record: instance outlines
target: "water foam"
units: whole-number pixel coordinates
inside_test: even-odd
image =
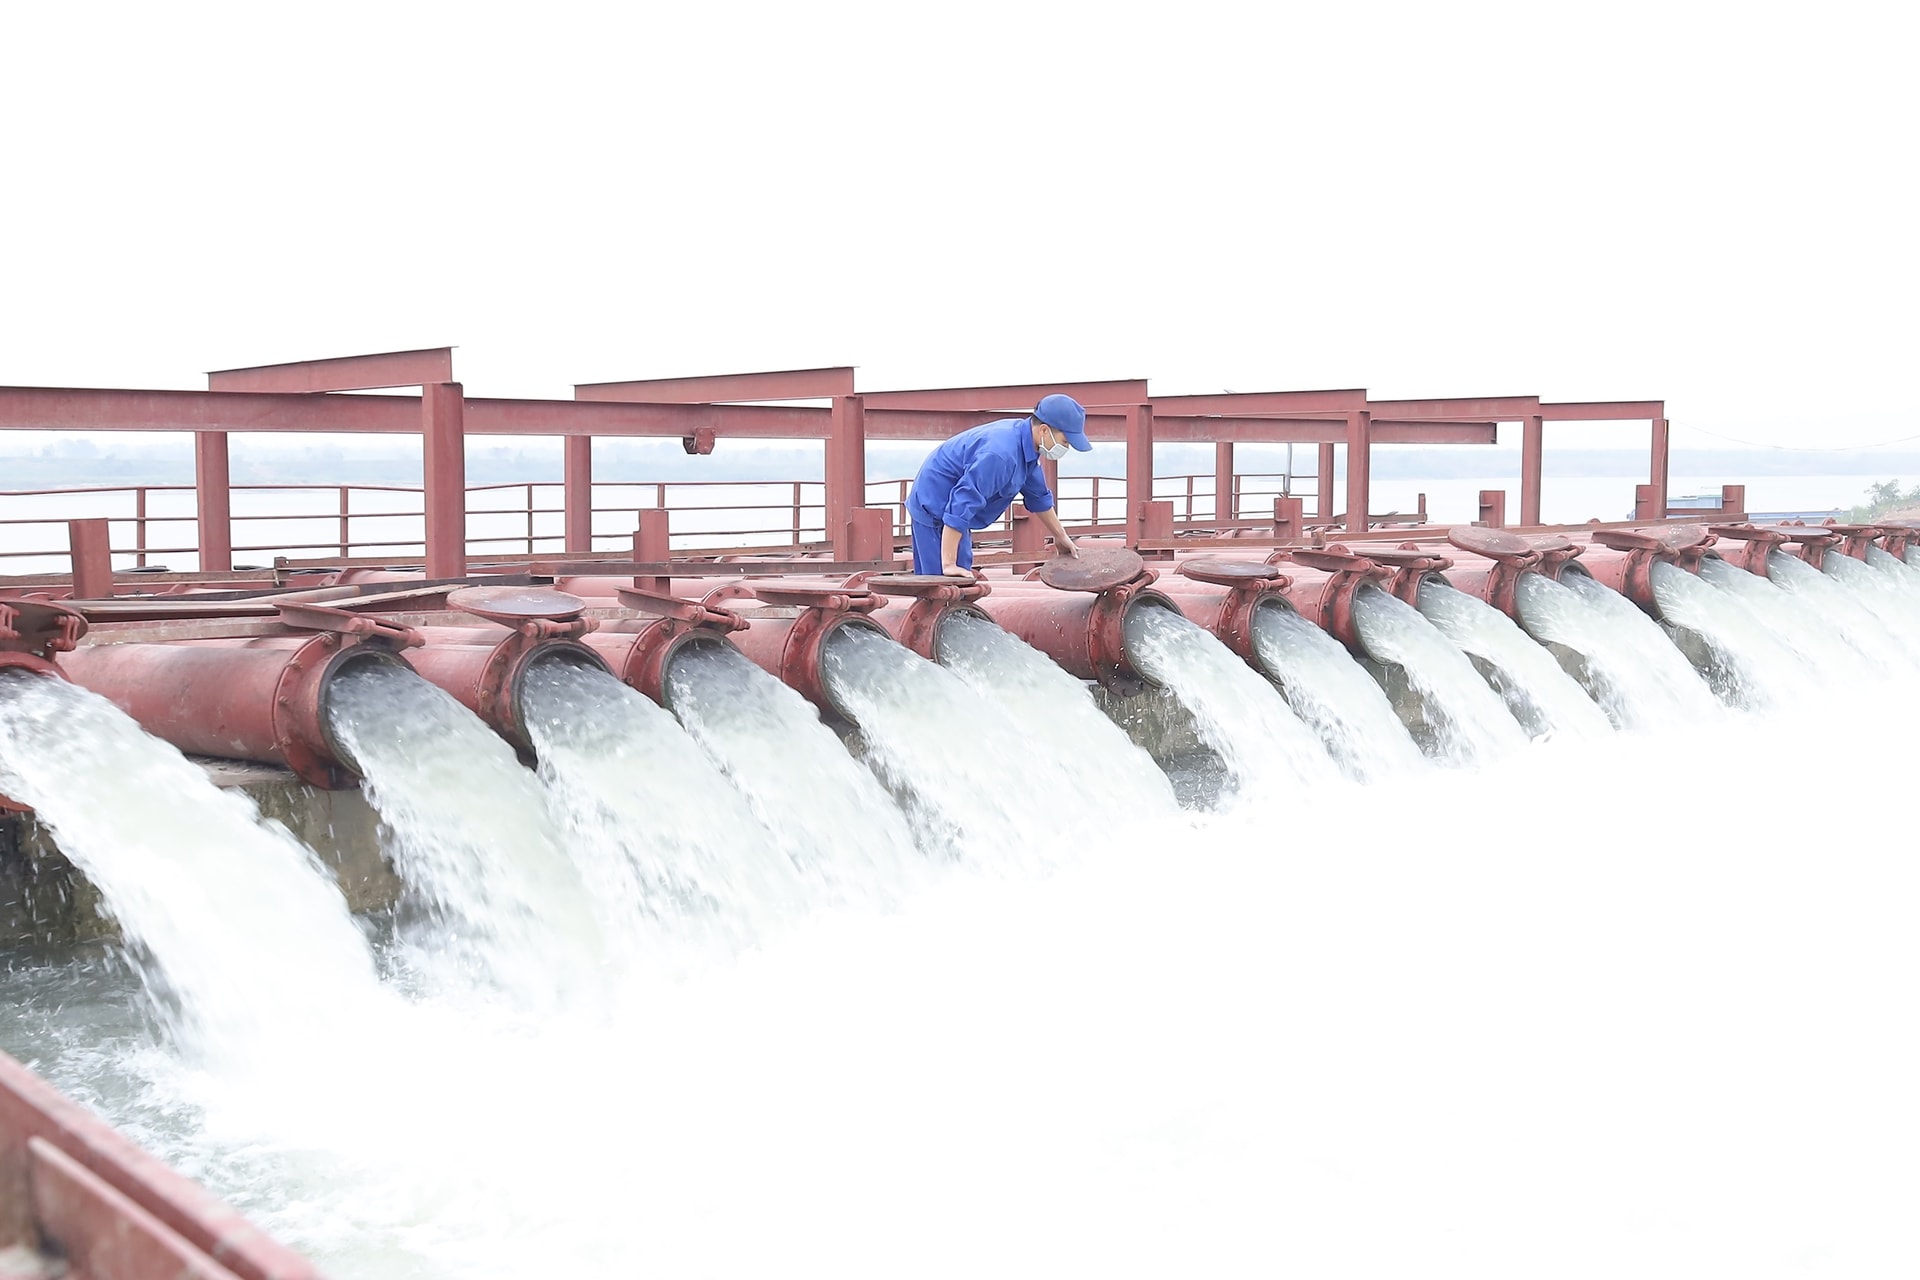
[[[213,1060],[298,1056],[319,1041],[348,1034],[378,992],[372,956],[331,874],[278,823],[263,820],[244,792],[220,788],[172,746],[149,735],[107,699],[59,679],[0,670],[0,791],[34,808],[66,854],[87,876],[131,947],[135,966],[172,1038],[196,1057]]]
[[[1379,683],[1369,676],[1334,637],[1288,608],[1270,604],[1256,609],[1253,622],[1255,649],[1264,670],[1274,680],[1297,715],[1319,734],[1325,748],[1341,767],[1358,780],[1377,780],[1427,764]]]
[[[1480,600],[1435,580],[1423,581],[1418,590],[1418,609],[1448,640],[1470,656],[1519,721],[1535,736],[1557,732],[1593,736],[1607,733],[1612,727],[1605,713],[1559,665],[1552,655],[1503,613]]]
[[[1418,705],[1410,709],[1414,720],[1409,726],[1432,754],[1455,764],[1481,764],[1525,746],[1528,738],[1501,698],[1477,672],[1470,661],[1417,610],[1369,583],[1356,593],[1353,616],[1362,643],[1373,659],[1401,670]]]
[[[1168,608],[1144,607],[1129,611],[1124,623],[1127,653],[1140,673],[1162,687],[1191,714],[1197,734],[1221,759],[1239,793],[1298,794],[1304,786],[1327,783],[1338,776],[1321,741],[1297,716],[1273,685],[1199,625]]]
[[[1517,586],[1518,610],[1527,633],[1550,648],[1569,672],[1584,685],[1617,727],[1647,730],[1703,722],[1716,715],[1720,706],[1699,674],[1654,622],[1628,600],[1585,574],[1570,572],[1560,581],[1535,573],[1521,574]]]

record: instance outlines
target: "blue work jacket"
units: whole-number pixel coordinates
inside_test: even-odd
[[[969,531],[986,528],[1005,514],[1015,496],[1021,497],[1027,510],[1035,513],[1052,509],[1056,502],[1043,473],[1027,417],[1001,419],[969,429],[945,441],[923,462],[910,492],[907,505],[914,520]]]

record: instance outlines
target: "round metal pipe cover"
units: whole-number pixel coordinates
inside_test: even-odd
[[[446,599],[449,608],[509,626],[536,619],[567,621],[578,618],[587,606],[584,600],[568,593],[538,587],[516,586],[512,587],[467,587],[450,592]]]
[[[1036,572],[1040,581],[1057,590],[1099,593],[1123,585],[1143,576],[1146,563],[1137,552],[1123,548],[1085,548],[1070,556],[1057,556],[1039,566]]]
[[[1455,547],[1493,559],[1514,559],[1527,557],[1549,548],[1505,530],[1480,526],[1453,526],[1446,532],[1447,541]]]
[[[1257,581],[1272,581],[1283,576],[1276,566],[1256,561],[1240,561],[1214,557],[1200,557],[1180,562],[1179,571],[1181,575],[1198,581],[1215,585],[1234,586]]]

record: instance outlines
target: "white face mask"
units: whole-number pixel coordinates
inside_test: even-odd
[[[1044,457],[1050,460],[1057,461],[1065,457],[1069,450],[1069,444],[1049,427],[1048,431],[1054,435],[1054,443],[1039,449],[1039,453]]]

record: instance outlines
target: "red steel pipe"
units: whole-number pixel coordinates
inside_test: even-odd
[[[529,756],[534,752],[522,701],[527,672],[537,662],[556,661],[612,672],[608,660],[581,641],[591,627],[591,620],[580,619],[567,624],[536,620],[514,627],[420,627],[426,645],[408,655],[410,664],[423,677],[453,696],[520,752]]]
[[[861,573],[847,580],[847,586],[862,585],[883,598],[883,604],[869,616],[898,641],[926,660],[940,662],[939,635],[947,617],[965,615],[991,622],[990,616],[975,603],[991,589],[986,581],[929,580],[910,575]]]
[[[1355,656],[1368,657],[1354,620],[1353,601],[1362,588],[1370,585],[1384,590],[1396,571],[1338,543],[1326,548],[1298,548],[1276,553],[1274,558],[1289,561],[1292,581],[1288,595],[1297,612],[1339,640]]]
[[[1147,584],[1151,579],[1144,578],[1096,593],[1057,590],[1038,583],[1019,582],[995,588],[994,593],[978,602],[991,620],[1042,652],[1075,677],[1095,681],[1124,696],[1141,691],[1148,683],[1134,666],[1126,646],[1126,618],[1138,608],[1162,608],[1183,613],[1175,599]]]
[[[62,659],[61,666],[73,681],[113,701],[149,732],[189,753],[281,764],[312,785],[338,790],[356,785],[358,775],[330,728],[328,709],[331,682],[346,668],[365,663],[407,664],[383,640],[323,631],[314,635],[279,635],[251,638],[83,645]]]
[[[799,585],[776,579],[728,586],[710,594],[707,602],[754,597],[778,611],[748,618],[746,628],[731,635],[732,642],[755,663],[800,693],[817,707],[847,719],[853,718],[832,699],[823,666],[826,642],[844,628],[866,629],[891,639],[886,629],[866,616],[881,607],[882,599],[862,586]]]
[[[1630,599],[1637,606],[1657,620],[1661,615],[1654,592],[1653,565],[1664,561],[1696,574],[1701,560],[1708,554],[1714,538],[1703,526],[1679,525],[1648,529],[1611,529],[1594,531],[1592,539],[1597,546],[1586,554],[1582,563],[1593,578]]]
[[[723,608],[620,587],[617,602],[653,616],[607,622],[582,640],[605,660],[621,681],[661,705],[666,705],[665,677],[674,656],[690,645],[725,644],[729,635],[747,629],[747,622],[736,614]]]
[[[1254,618],[1261,607],[1294,608],[1287,596],[1291,581],[1276,567],[1259,562],[1247,563],[1200,557],[1181,561],[1175,573],[1157,580],[1157,588],[1175,600],[1184,615],[1209,632],[1250,665],[1259,666],[1254,644]]]

